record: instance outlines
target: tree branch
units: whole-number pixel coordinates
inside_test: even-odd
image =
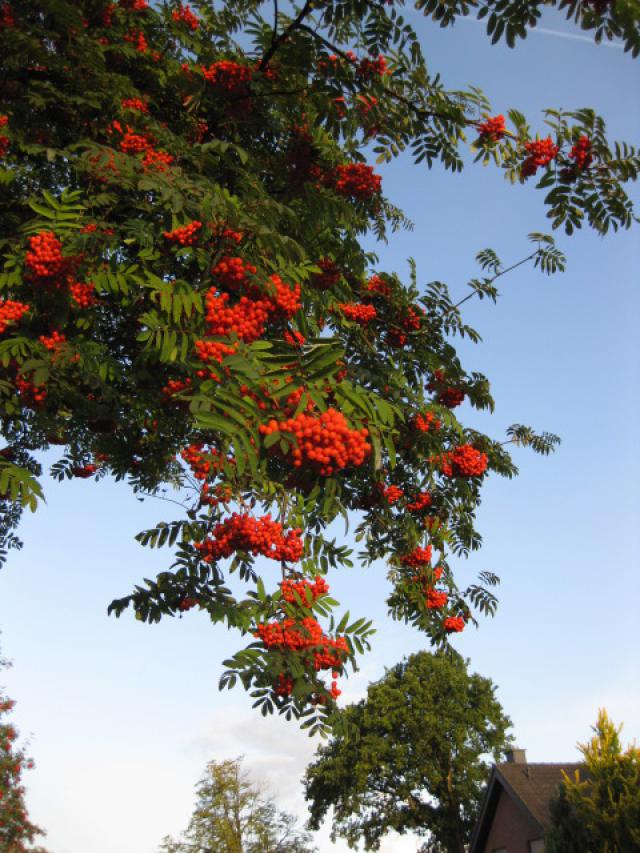
[[[532,254],[499,272],[489,281],[490,285],[500,277],[534,259],[538,255],[540,250],[538,249],[532,253]],[[473,291],[458,302],[453,306],[452,310],[460,307],[464,303],[479,293],[477,291]]]
[[[264,71],[278,49],[288,38],[292,32],[303,27],[302,22],[311,12],[313,8],[313,0],[306,0],[305,4],[297,16],[285,30],[278,36],[276,36],[275,27],[271,45],[263,57],[258,67],[258,71]]]

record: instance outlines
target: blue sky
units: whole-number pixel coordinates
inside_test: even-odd
[[[457,570],[464,580],[487,568],[502,576],[499,615],[456,640],[474,670],[494,679],[517,740],[533,761],[576,760],[575,741],[586,739],[599,707],[605,705],[628,739],[640,736],[640,673],[637,644],[639,474],[638,338],[635,327],[640,300],[638,231],[599,237],[586,231],[570,239],[556,235],[570,262],[566,274],[549,279],[526,267],[504,279],[498,306],[471,300],[465,316],[484,335],[482,345],[461,347],[466,366],[489,375],[497,405],[495,415],[466,413],[470,421],[499,438],[513,421],[560,433],[564,444],[547,460],[522,450],[515,452],[521,475],[513,481],[489,480],[478,517],[485,547]],[[15,664],[1,679],[18,703],[15,719],[38,765],[27,778],[30,814],[48,830],[47,848],[56,853],[152,853],[165,833],[177,834],[186,824],[193,804],[192,789],[207,760],[245,754],[248,767],[277,793],[282,806],[304,813],[299,780],[316,744],[287,724],[255,716],[243,692],[217,693],[222,659],[242,642],[195,611],[157,626],[141,626],[130,617],[106,618],[106,605],[138,581],[165,568],[170,555],[143,550],[132,540],[136,532],[166,517],[170,506],[151,501],[140,504],[122,484],[77,481],[46,484],[48,505],[26,519],[20,531],[27,545],[0,573],[0,621],[3,651]],[[479,24],[465,20],[447,32],[417,20],[430,68],[442,71],[447,86],[481,85],[499,113],[516,106],[543,132],[541,108],[592,106],[606,118],[611,138],[640,139],[639,66],[615,46],[597,48],[553,13],[546,15],[543,32],[533,33],[516,51],[490,46]],[[421,283],[440,278],[464,296],[464,282],[478,271],[473,260],[478,249],[491,245],[507,263],[528,254],[527,232],[548,230],[541,197],[531,185],[511,187],[495,169],[476,166],[456,176],[414,166],[406,157],[382,169],[385,193],[416,222],[415,232],[396,235],[381,251],[381,268],[405,272],[407,256],[415,257]],[[423,637],[385,618],[385,568],[355,569],[332,579],[332,588],[347,607],[364,585],[367,611],[376,618],[378,634],[358,676],[347,683],[343,699],[359,699],[368,683],[403,655],[425,646]],[[391,839],[382,850],[415,851],[415,841]],[[345,845],[330,845],[326,832],[317,836],[321,851],[346,851]]]

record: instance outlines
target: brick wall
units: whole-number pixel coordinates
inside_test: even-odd
[[[495,850],[503,848],[509,853],[529,853],[530,849],[527,842],[540,838],[540,832],[536,823],[522,812],[509,795],[501,791],[491,829],[484,847],[484,853],[491,853]]]

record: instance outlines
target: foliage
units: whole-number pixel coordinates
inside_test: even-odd
[[[278,811],[272,800],[264,795],[241,768],[241,759],[217,762],[213,760],[207,764],[206,770],[196,789],[197,797],[195,809],[183,839],[178,842],[166,837],[159,849],[165,853],[202,853],[209,850],[218,853],[314,853],[315,848],[310,847],[308,834],[297,829],[294,816]]]
[[[390,669],[381,680],[369,686],[366,698],[338,712],[339,733],[317,751],[317,760],[307,768],[305,780],[306,797],[310,802],[310,826],[316,830],[332,808],[332,837],[343,836],[353,848],[362,839],[366,849],[378,849],[382,837],[391,830],[428,835],[424,851],[460,853],[465,849],[476,819],[488,768],[482,757],[489,753],[498,761],[510,739],[506,732],[510,724],[495,696],[495,687],[489,679],[467,672],[467,663],[455,652],[432,654],[422,651]]]
[[[393,584],[390,614],[420,628],[440,647],[479,613],[494,613],[496,576],[486,571],[475,585],[459,589],[451,560],[481,546],[474,520],[486,476],[516,474],[506,443],[548,454],[558,437],[517,424],[504,442],[466,427],[453,411],[463,400],[480,410],[494,407],[487,378],[462,366],[453,344],[457,335],[479,340],[459,308],[472,297],[497,299],[497,280],[527,261],[549,275],[565,265],[552,237],[536,232],[528,258],[506,266],[490,248],[478,255],[481,274],[457,303],[441,281],[420,286],[414,264],[405,283],[360,244],[367,232],[383,240],[409,222],[384,194],[380,178],[364,158],[373,150],[381,162],[409,150],[417,164],[461,170],[468,141],[480,162],[493,162],[512,181],[539,180],[552,226],[570,232],[586,223],[598,233],[632,225],[633,209],[624,185],[637,177],[640,162],[634,147],[607,141],[604,122],[589,109],[546,113],[548,138],[541,139],[516,109],[495,117],[480,90],[451,91],[427,68],[418,39],[401,15],[402,3],[335,0],[271,10],[258,0],[149,4],[144,0],[0,0],[0,418],[7,445],[0,473],[3,528],[0,555],[20,544],[13,533],[24,505],[33,509],[42,497],[38,479],[39,452],[61,446],[54,477],[127,480],[140,496],[177,489],[185,511],[139,536],[142,545],[175,549],[173,565],[110,605],[116,616],[131,606],[138,619],[151,622],[197,607],[252,640],[228,662],[221,686],[245,685],[262,712],[301,718],[311,732],[327,729],[342,676],[368,646],[372,628],[366,617],[332,616],[337,604],[315,577],[353,563],[349,549],[326,534],[333,520],[357,518],[362,564],[386,558]],[[465,14],[488,15],[488,35],[512,42],[535,25],[542,3],[477,4],[444,0],[416,5],[445,26]],[[623,36],[634,53],[638,43],[638,19],[630,2],[569,3],[555,2],[598,39]],[[277,563],[288,594],[269,568],[261,575],[259,557]]]
[[[43,848],[34,844],[34,840],[44,832],[30,821],[28,816],[25,801],[25,791],[21,778],[24,769],[32,769],[34,765],[32,760],[26,756],[25,751],[17,746],[18,733],[13,724],[7,721],[7,717],[16,703],[7,697],[0,687],[0,849],[5,853],[47,853]],[[0,658],[0,669],[8,666],[7,662]]]
[[[604,709],[600,709],[594,728],[595,736],[587,743],[578,745],[584,759],[584,772],[576,771],[573,780],[565,773],[562,786],[552,805],[552,822],[547,838],[546,848],[552,853],[571,853],[579,850],[583,853],[621,853],[640,849],[640,748],[631,743],[624,751],[619,737],[622,726],[616,728]]]

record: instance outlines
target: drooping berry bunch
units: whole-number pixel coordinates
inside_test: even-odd
[[[312,603],[321,596],[327,594],[329,590],[329,586],[322,576],[317,575],[312,583],[306,579],[294,580],[290,578],[282,581],[280,585],[283,600],[292,603],[297,603],[298,597],[303,604]]]
[[[140,98],[129,98],[121,100],[121,106],[123,110],[130,110],[141,113],[145,115],[149,113],[149,108],[148,103]]]
[[[412,501],[408,503],[406,507],[409,512],[420,512],[428,508],[432,503],[432,497],[429,491],[423,491],[415,495]]]
[[[559,147],[549,136],[545,139],[535,140],[525,143],[525,149],[528,155],[521,165],[521,175],[524,178],[534,175],[539,167],[543,167],[549,164],[557,155],[559,151]]]
[[[455,387],[448,385],[443,370],[435,370],[432,381],[427,385],[428,390],[436,393],[436,399],[438,403],[449,408],[455,408],[463,402],[465,397],[464,391]]]
[[[348,198],[364,201],[369,201],[381,192],[381,176],[375,174],[372,166],[359,163],[348,164],[336,166],[326,177],[326,183],[337,193]]]
[[[209,67],[201,66],[201,73],[206,81],[228,95],[235,95],[245,91],[253,76],[253,72],[250,67],[228,60],[221,60],[211,64]]]
[[[418,569],[430,565],[432,557],[432,546],[429,545],[425,547],[416,547],[408,554],[401,557],[401,563],[406,566],[414,569]]]
[[[360,60],[357,67],[357,74],[365,79],[369,79],[375,76],[383,76],[389,74],[388,64],[386,58],[381,54],[374,58],[365,57]]]
[[[50,231],[42,231],[29,239],[30,250],[26,252],[26,264],[35,276],[41,279],[55,279],[65,268],[65,260],[62,255],[62,245],[54,233]]]
[[[10,300],[4,300],[0,299],[0,334],[4,333],[9,325],[19,322],[24,315],[31,310],[30,305],[16,301]]]
[[[194,32],[198,30],[200,25],[199,19],[197,17],[193,12],[188,4],[186,5],[180,4],[179,8],[172,11],[172,17],[174,21],[184,23]]]
[[[0,134],[0,157],[4,157],[7,152],[9,147],[10,141],[9,137],[3,134]],[[8,115],[0,115],[0,128],[7,126],[9,119]]]
[[[44,345],[46,349],[53,353],[57,352],[66,342],[66,336],[57,330],[55,330],[49,335],[43,335],[39,336],[40,342]]]
[[[255,266],[246,262],[240,257],[225,256],[212,268],[211,273],[214,278],[223,286],[231,290],[235,290],[241,287],[246,289],[250,287],[252,277],[256,274],[257,270]]]
[[[83,309],[93,307],[98,301],[95,292],[95,287],[93,283],[89,282],[84,283],[71,280],[68,281],[69,287],[69,291],[72,299],[78,307]]]
[[[506,132],[505,121],[504,115],[501,114],[494,117],[488,117],[485,121],[478,124],[478,130],[481,139],[490,142],[496,142],[503,138]]]
[[[182,458],[190,468],[196,480],[205,481],[220,472],[224,464],[225,460],[217,449],[212,447],[205,449],[204,442],[197,442],[183,448],[180,454]]]
[[[418,413],[411,422],[411,427],[420,432],[438,431],[441,427],[441,423],[432,412],[427,411],[422,413]]]
[[[377,318],[377,312],[375,306],[369,304],[359,303],[338,303],[337,307],[346,318],[359,324],[365,326]]]
[[[485,473],[488,463],[488,458],[486,454],[478,450],[471,445],[467,444],[458,447],[448,453],[449,462],[451,466],[453,476],[471,477],[480,476]]]
[[[164,238],[170,242],[175,242],[182,246],[189,246],[194,245],[198,238],[200,230],[202,227],[202,221],[194,220],[185,225],[172,230],[163,232]]]
[[[572,147],[569,153],[569,157],[575,160],[575,169],[582,171],[589,168],[593,160],[592,145],[589,137],[585,135],[581,135],[577,141]]]
[[[297,562],[302,557],[304,546],[301,538],[302,530],[298,528],[292,529],[285,533],[281,524],[273,520],[270,514],[257,518],[245,513],[233,513],[229,518],[215,525],[209,538],[195,545],[205,562],[211,562],[228,557],[237,551],[249,553],[255,556],[261,555],[282,562]]]
[[[363,463],[371,452],[371,445],[367,442],[368,430],[364,428],[359,430],[351,429],[346,419],[342,413],[330,407],[326,412],[318,414],[301,413],[296,417],[279,422],[273,419],[266,425],[261,425],[259,429],[262,435],[267,436],[276,433],[291,433],[297,444],[290,450],[294,468],[299,468],[309,466],[323,476],[330,476],[335,472],[351,466],[357,467]]]

